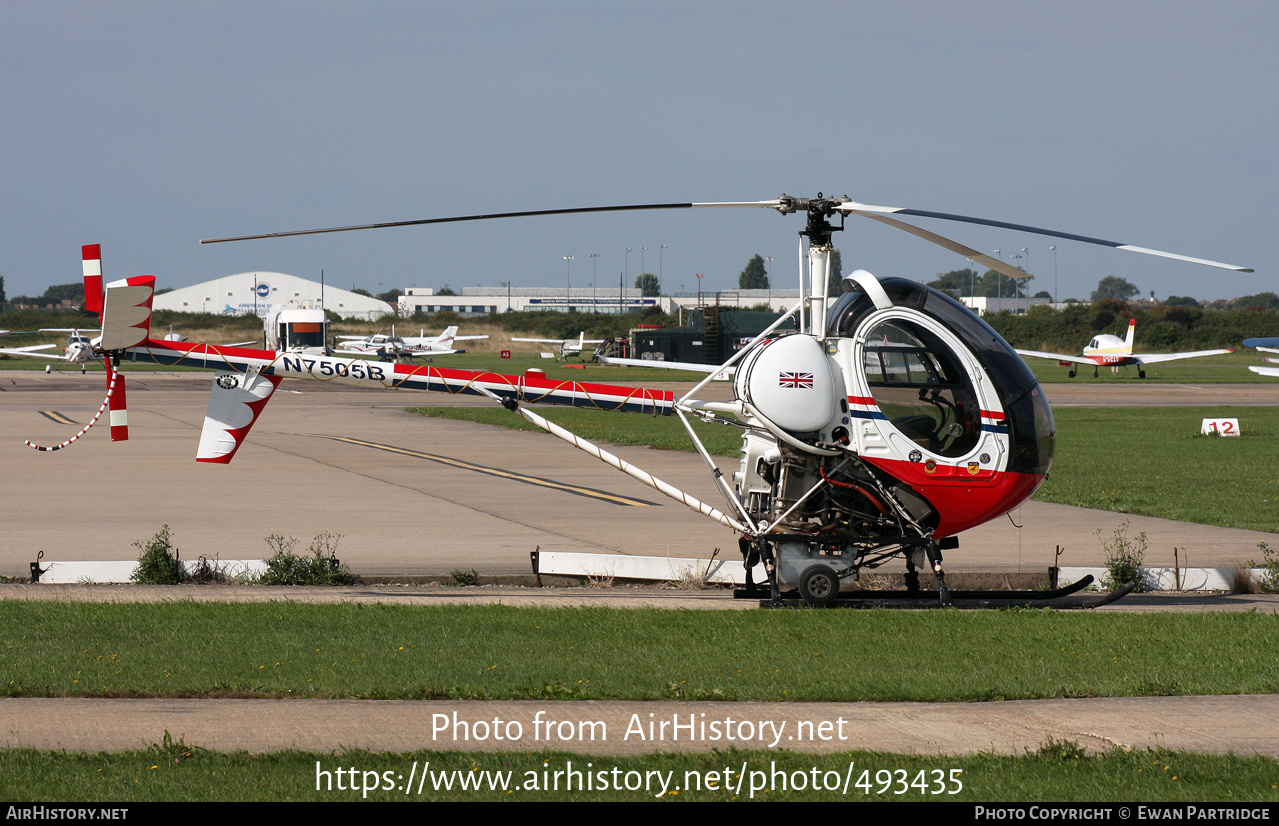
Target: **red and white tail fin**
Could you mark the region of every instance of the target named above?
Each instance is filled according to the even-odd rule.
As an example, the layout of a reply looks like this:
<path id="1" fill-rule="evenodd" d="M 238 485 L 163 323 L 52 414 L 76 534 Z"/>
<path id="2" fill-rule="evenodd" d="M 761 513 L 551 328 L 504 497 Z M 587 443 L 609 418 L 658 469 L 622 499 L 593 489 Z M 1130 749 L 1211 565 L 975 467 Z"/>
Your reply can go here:
<path id="1" fill-rule="evenodd" d="M 115 382 L 115 390 L 109 394 L 109 421 L 112 441 L 128 441 L 128 425 L 125 378 L 122 374 L 116 373 L 110 363 L 110 356 L 104 360 L 107 361 L 108 391 L 112 382 Z"/>
<path id="2" fill-rule="evenodd" d="M 109 352 L 134 346 L 149 338 L 149 328 L 151 317 L 155 280 L 153 276 L 146 275 L 127 278 L 109 283 L 106 287 L 102 315 L 102 328 L 101 349 Z"/>
<path id="3" fill-rule="evenodd" d="M 100 244 L 82 245 L 83 273 L 85 296 L 84 310 L 101 316 L 103 309 L 103 291 Z"/>
<path id="4" fill-rule="evenodd" d="M 1129 325 L 1125 341 L 1125 355 L 1132 355 L 1134 342 L 1135 330 L 1135 319 L 1130 319 Z"/>
<path id="5" fill-rule="evenodd" d="M 220 373 L 215 376 L 197 455 L 197 462 L 229 463 L 281 381 L 281 377 L 228 373 Z"/>

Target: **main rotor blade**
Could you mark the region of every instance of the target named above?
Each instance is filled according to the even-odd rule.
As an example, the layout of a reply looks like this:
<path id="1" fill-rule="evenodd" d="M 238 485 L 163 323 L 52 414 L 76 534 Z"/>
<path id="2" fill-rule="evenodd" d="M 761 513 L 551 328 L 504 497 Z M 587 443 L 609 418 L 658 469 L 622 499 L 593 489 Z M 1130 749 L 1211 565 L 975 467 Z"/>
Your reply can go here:
<path id="1" fill-rule="evenodd" d="M 630 211 L 683 209 L 696 208 L 730 208 L 745 207 L 774 208 L 780 207 L 780 200 L 757 202 L 677 203 L 601 206 L 482 214 L 393 222 L 272 233 L 200 240 L 200 244 L 207 244 L 331 233 L 380 228 L 400 227 L 521 217 Z"/>
<path id="2" fill-rule="evenodd" d="M 853 209 L 851 212 L 898 228 L 936 244 L 986 266 L 990 269 L 1015 279 L 1024 279 L 1030 277 L 1029 274 L 998 259 L 984 254 L 944 237 L 909 224 L 884 216 Z"/>
<path id="3" fill-rule="evenodd" d="M 869 218 L 868 213 L 896 214 L 978 224 L 1060 238 L 1098 245 L 1241 272 L 1254 272 L 1252 268 L 1239 266 L 1101 239 L 1030 226 L 960 215 L 903 208 L 870 205 L 848 202 L 835 207 L 842 212 L 860 214 Z"/>

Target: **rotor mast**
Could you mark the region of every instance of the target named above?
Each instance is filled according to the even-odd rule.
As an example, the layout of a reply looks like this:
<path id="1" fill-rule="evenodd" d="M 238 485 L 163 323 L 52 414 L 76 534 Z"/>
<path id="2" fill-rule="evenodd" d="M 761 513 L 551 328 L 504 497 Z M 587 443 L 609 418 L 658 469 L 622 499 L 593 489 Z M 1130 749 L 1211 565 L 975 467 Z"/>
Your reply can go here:
<path id="1" fill-rule="evenodd" d="M 783 195 L 778 200 L 777 210 L 783 214 L 804 210 L 807 216 L 806 227 L 799 234 L 808 239 L 809 277 L 809 294 L 805 300 L 809 307 L 807 331 L 819 341 L 826 341 L 826 308 L 830 287 L 830 263 L 832 248 L 832 232 L 843 231 L 843 213 L 840 211 L 841 225 L 835 228 L 828 218 L 837 213 L 840 205 L 851 202 L 847 196 L 839 198 L 825 198 L 820 191 L 815 199 L 797 198 Z"/>

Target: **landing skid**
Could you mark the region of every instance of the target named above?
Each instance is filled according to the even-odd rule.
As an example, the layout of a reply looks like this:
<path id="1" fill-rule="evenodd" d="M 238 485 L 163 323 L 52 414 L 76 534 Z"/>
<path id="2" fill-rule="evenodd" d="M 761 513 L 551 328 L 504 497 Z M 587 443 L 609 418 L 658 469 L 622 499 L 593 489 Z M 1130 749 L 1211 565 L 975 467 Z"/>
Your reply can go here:
<path id="1" fill-rule="evenodd" d="M 1078 593 L 1092 584 L 1094 580 L 1092 576 L 1086 576 L 1071 585 L 1048 591 L 949 591 L 949 600 L 943 600 L 939 591 L 897 591 L 883 590 L 846 592 L 830 603 L 828 607 L 859 608 L 930 608 L 985 609 L 1007 607 L 1026 607 L 1068 609 L 1096 608 L 1114 602 L 1133 591 L 1133 585 L 1129 584 L 1108 593 L 1083 595 Z M 760 607 L 796 607 L 808 605 L 807 601 L 788 591 L 780 600 L 760 599 Z M 749 590 L 738 590 L 734 595 L 739 598 L 767 597 L 767 588 Z"/>

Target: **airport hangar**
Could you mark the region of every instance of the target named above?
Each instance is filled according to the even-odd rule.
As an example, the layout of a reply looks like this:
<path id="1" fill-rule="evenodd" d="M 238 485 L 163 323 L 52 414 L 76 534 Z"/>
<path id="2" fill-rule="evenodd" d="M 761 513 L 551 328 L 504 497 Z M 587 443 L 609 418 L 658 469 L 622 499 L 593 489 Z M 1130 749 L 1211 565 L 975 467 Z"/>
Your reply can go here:
<path id="1" fill-rule="evenodd" d="M 273 272 L 246 272 L 212 280 L 156 295 L 153 301 L 153 309 L 192 313 L 210 313 L 232 315 L 266 315 L 272 306 L 293 303 L 324 308 L 344 318 L 375 320 L 396 311 L 393 306 L 381 300 L 288 274 Z"/>

